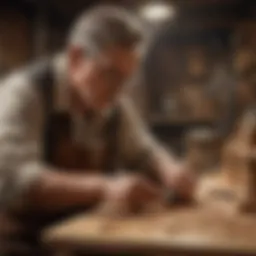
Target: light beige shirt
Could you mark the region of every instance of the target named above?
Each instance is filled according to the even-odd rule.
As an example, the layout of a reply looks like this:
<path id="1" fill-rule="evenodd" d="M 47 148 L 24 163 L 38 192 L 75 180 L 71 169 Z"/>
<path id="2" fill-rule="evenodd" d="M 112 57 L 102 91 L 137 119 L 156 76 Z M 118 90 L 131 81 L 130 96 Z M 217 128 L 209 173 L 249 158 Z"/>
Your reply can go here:
<path id="1" fill-rule="evenodd" d="M 29 68 L 25 68 L 16 72 L 5 78 L 1 81 L 0 94 L 0 100 L 1 104 L 0 111 L 0 205 L 7 207 L 17 201 L 22 201 L 26 192 L 44 170 L 51 168 L 43 162 L 43 148 L 44 116 L 43 97 L 34 82 Z M 129 99 L 124 97 L 120 97 L 121 115 L 121 124 L 119 133 L 120 153 L 127 162 L 132 161 L 145 152 L 150 152 L 152 156 L 161 148 L 149 133 L 134 109 Z M 100 127 L 108 117 L 108 113 L 104 113 L 99 120 L 94 123 L 86 123 L 78 116 L 74 115 L 73 122 L 73 129 L 74 139 L 78 140 L 86 147 L 98 147 L 104 138 L 97 137 L 97 127 Z M 69 110 L 68 87 L 65 79 L 65 64 L 58 58 L 54 58 L 54 72 L 56 85 L 54 105 L 55 111 L 60 111 L 65 109 Z"/>

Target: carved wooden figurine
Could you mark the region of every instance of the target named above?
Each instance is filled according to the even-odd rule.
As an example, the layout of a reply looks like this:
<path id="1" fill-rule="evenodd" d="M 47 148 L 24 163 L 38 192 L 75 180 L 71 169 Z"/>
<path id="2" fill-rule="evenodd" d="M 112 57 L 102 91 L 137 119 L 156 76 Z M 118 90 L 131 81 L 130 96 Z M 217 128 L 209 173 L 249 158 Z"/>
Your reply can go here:
<path id="1" fill-rule="evenodd" d="M 213 201 L 225 201 L 231 204 L 235 205 L 236 209 L 241 210 L 252 209 L 256 203 L 256 180 L 255 176 L 256 166 L 256 156 L 255 152 L 256 146 L 256 108 L 252 109 L 249 109 L 243 116 L 238 125 L 223 149 L 220 170 L 215 174 L 208 175 L 202 178 L 199 182 L 196 194 L 197 200 L 201 203 L 207 204 Z"/>

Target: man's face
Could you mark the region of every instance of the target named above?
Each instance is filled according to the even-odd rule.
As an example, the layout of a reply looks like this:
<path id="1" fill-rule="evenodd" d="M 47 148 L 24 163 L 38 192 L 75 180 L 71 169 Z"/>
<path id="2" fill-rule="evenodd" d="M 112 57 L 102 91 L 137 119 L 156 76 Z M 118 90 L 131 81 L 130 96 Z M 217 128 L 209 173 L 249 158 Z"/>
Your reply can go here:
<path id="1" fill-rule="evenodd" d="M 69 58 L 70 63 L 69 68 L 71 82 L 83 104 L 97 111 L 100 111 L 109 108 L 115 101 L 119 94 L 122 90 L 126 80 L 130 77 L 137 65 L 137 53 L 133 50 L 127 49 L 115 48 L 115 49 L 107 51 L 96 57 L 92 58 L 84 56 L 81 52 L 71 52 Z"/>

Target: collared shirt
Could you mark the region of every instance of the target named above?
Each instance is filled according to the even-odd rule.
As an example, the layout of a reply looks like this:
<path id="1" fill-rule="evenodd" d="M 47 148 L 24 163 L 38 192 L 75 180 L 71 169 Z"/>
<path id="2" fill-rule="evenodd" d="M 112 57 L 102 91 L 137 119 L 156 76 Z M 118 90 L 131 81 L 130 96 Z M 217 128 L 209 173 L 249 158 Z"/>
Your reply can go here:
<path id="1" fill-rule="evenodd" d="M 0 100 L 1 104 L 0 113 L 0 202 L 4 206 L 8 206 L 24 200 L 25 193 L 45 169 L 52 168 L 43 163 L 43 146 L 44 120 L 45 116 L 44 109 L 43 98 L 31 75 L 30 69 L 26 68 L 12 74 L 1 81 L 0 94 Z M 145 152 L 151 152 L 152 155 L 159 150 L 159 146 L 147 130 L 139 117 L 130 100 L 125 97 L 120 97 L 121 117 L 121 122 L 119 134 L 119 141 L 120 145 L 119 150 L 126 162 L 132 162 L 140 155 L 145 155 Z M 75 139 L 87 147 L 95 147 L 99 146 L 104 138 L 99 137 L 97 132 L 108 117 L 108 113 L 104 113 L 99 120 L 92 122 L 83 120 L 80 116 L 73 115 L 73 134 Z M 54 73 L 56 85 L 54 95 L 54 105 L 55 111 L 61 111 L 65 109 L 70 109 L 69 100 L 69 94 L 65 76 L 66 72 L 63 63 L 59 57 L 54 58 Z"/>

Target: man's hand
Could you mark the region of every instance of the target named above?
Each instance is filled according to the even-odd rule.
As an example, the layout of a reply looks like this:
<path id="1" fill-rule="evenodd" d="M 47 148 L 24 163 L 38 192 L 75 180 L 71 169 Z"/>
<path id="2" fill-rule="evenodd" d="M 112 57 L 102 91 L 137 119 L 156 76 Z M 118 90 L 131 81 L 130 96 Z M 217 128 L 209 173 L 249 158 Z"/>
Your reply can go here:
<path id="1" fill-rule="evenodd" d="M 133 175 L 131 176 L 122 176 L 110 178 L 106 183 L 104 195 L 104 199 L 103 203 L 100 208 L 100 213 L 117 216 L 116 215 L 121 216 L 142 211 L 146 209 L 155 210 L 161 208 L 162 198 L 162 190 L 157 187 L 146 179 L 138 175 Z"/>
<path id="2" fill-rule="evenodd" d="M 192 199 L 194 193 L 195 185 L 195 177 L 192 171 L 186 165 L 186 164 L 179 163 L 175 163 L 170 166 L 169 171 L 166 171 L 164 177 L 164 181 L 163 181 L 167 189 L 169 189 L 183 199 Z"/>

